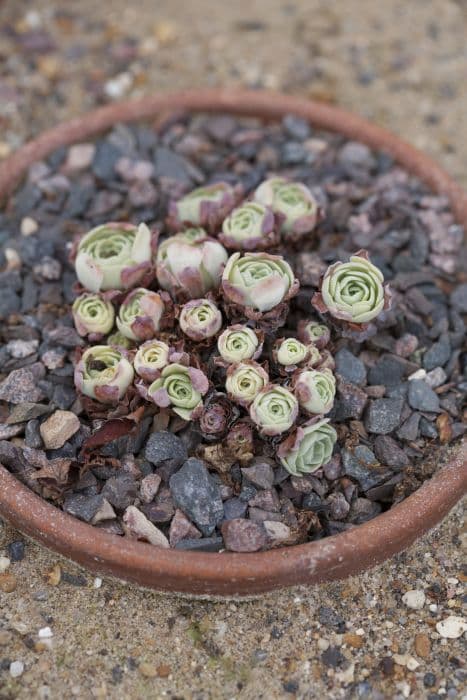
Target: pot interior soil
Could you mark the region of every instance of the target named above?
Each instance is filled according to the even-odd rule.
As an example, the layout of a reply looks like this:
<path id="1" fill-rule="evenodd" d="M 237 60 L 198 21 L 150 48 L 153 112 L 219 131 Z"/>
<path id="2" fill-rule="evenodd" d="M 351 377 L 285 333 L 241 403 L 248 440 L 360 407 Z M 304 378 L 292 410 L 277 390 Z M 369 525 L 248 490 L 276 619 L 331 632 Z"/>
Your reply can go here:
<path id="1" fill-rule="evenodd" d="M 131 533 L 158 545 L 158 532 L 168 537 L 171 548 L 199 551 L 253 551 L 320 539 L 357 526 L 402 501 L 437 469 L 430 454 L 459 440 L 464 430 L 462 401 L 467 387 L 464 340 L 467 291 L 462 227 L 455 222 L 446 198 L 434 194 L 385 155 L 333 134 L 313 130 L 306 122 L 292 116 L 273 124 L 227 116 L 178 116 L 157 124 L 119 125 L 96 141 L 61 148 L 33 166 L 0 215 L 0 316 L 1 320 L 0 461 L 35 492 L 77 518 L 119 536 L 130 536 L 123 517 L 136 509 L 145 519 Z M 222 441 L 206 441 L 196 421 L 186 422 L 147 405 L 134 421 L 126 411 L 92 408 L 76 393 L 73 378 L 76 348 L 86 346 L 74 328 L 71 314 L 76 278 L 68 257 L 73 237 L 107 221 L 143 222 L 160 229 L 164 238 L 169 201 L 201 184 L 220 180 L 243 187 L 248 195 L 270 174 L 285 176 L 308 185 L 326 214 L 313 233 L 297 244 L 278 248 L 300 279 L 300 291 L 292 301 L 284 335 L 295 334 L 300 320 L 317 318 L 310 301 L 327 266 L 365 248 L 393 289 L 394 305 L 375 335 L 359 343 L 333 330 L 329 348 L 336 363 L 337 395 L 330 417 L 339 437 L 332 461 L 310 476 L 292 477 L 277 461 L 276 442 L 255 436 L 252 455 L 238 455 Z M 206 365 L 216 347 L 203 350 Z M 216 390 L 223 389 L 213 373 L 210 378 Z"/>

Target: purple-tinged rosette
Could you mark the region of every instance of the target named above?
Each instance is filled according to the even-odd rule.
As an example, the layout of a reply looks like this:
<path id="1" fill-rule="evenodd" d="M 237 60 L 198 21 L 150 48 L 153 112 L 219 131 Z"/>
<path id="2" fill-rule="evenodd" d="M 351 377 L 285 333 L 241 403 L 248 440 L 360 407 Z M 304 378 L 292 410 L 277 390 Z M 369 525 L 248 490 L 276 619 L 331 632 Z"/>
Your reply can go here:
<path id="1" fill-rule="evenodd" d="M 200 370 L 193 367 L 189 367 L 176 363 L 168 365 L 162 369 L 160 377 L 153 382 L 147 390 L 147 397 L 161 408 L 169 408 L 180 417 L 185 420 L 194 420 L 201 414 L 203 403 L 203 397 L 209 389 L 209 382 L 205 374 Z"/>
<path id="2" fill-rule="evenodd" d="M 189 226 L 202 227 L 210 233 L 216 233 L 225 218 L 236 205 L 242 193 L 242 189 L 238 186 L 233 186 L 223 181 L 197 188 L 176 201 L 172 201 L 169 205 L 169 214 L 167 222 L 169 227 L 172 231 L 179 231 Z"/>
<path id="3" fill-rule="evenodd" d="M 122 351 L 106 345 L 99 345 L 88 348 L 81 357 L 75 368 L 74 379 L 76 389 L 83 394 L 102 403 L 114 404 L 123 398 L 134 377 L 133 367 Z"/>
<path id="4" fill-rule="evenodd" d="M 272 210 L 260 203 L 249 201 L 234 209 L 224 221 L 222 225 L 222 230 L 219 235 L 219 239 L 225 247 L 231 250 L 250 251 L 267 249 L 279 243 L 279 237 L 275 229 L 275 219 Z"/>

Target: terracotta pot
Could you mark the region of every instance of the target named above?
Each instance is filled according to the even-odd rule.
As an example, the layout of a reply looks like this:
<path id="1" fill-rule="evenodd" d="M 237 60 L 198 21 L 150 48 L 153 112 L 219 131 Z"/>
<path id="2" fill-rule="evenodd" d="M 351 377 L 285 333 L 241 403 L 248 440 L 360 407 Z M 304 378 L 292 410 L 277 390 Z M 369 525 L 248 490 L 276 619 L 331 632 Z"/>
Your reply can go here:
<path id="1" fill-rule="evenodd" d="M 222 596 L 247 596 L 285 586 L 339 579 L 373 566 L 407 547 L 416 539 L 440 521 L 467 490 L 467 452 L 465 443 L 451 449 L 447 463 L 415 493 L 389 511 L 350 531 L 315 542 L 255 554 L 199 553 L 157 549 L 150 545 L 112 536 L 75 519 L 49 504 L 17 481 L 7 470 L 0 466 L 0 515 L 25 534 L 96 572 L 111 574 L 142 585 L 165 591 Z M 416 175 L 435 191 L 448 197 L 459 222 L 467 227 L 467 194 L 432 160 L 385 130 L 337 108 L 281 94 L 230 90 L 199 90 L 174 94 L 150 96 L 138 101 L 110 105 L 51 129 L 23 147 L 0 165 L 0 197 L 10 194 L 31 163 L 46 156 L 57 147 L 90 138 L 119 122 L 148 119 L 176 110 L 222 112 L 273 119 L 292 113 L 307 119 L 316 127 L 339 132 L 390 154 L 406 169 Z"/>

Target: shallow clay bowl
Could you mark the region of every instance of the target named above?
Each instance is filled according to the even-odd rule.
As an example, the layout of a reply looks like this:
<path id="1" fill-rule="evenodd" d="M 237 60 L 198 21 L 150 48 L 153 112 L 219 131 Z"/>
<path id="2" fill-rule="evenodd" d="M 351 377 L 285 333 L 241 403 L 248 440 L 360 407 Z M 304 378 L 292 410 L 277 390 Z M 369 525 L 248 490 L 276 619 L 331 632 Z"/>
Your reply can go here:
<path id="1" fill-rule="evenodd" d="M 444 464 L 433 477 L 402 502 L 374 519 L 341 534 L 310 543 L 252 554 L 187 552 L 159 549 L 147 544 L 113 536 L 71 517 L 33 493 L 0 465 L 0 515 L 21 531 L 48 547 L 96 572 L 113 575 L 158 590 L 220 596 L 249 596 L 281 587 L 340 579 L 371 567 L 401 551 L 442 519 L 467 490 L 467 452 L 465 443 L 451 448 Z M 309 121 L 316 127 L 337 132 L 390 154 L 407 170 L 417 176 L 436 192 L 447 196 L 459 223 L 467 227 L 467 194 L 432 160 L 385 130 L 337 108 L 281 94 L 230 90 L 199 90 L 191 92 L 150 96 L 140 100 L 109 105 L 47 131 L 3 162 L 0 167 L 0 199 L 11 193 L 32 162 L 45 157 L 57 147 L 90 138 L 120 122 L 149 119 L 180 109 L 195 112 L 219 112 L 273 119 L 292 113 Z"/>

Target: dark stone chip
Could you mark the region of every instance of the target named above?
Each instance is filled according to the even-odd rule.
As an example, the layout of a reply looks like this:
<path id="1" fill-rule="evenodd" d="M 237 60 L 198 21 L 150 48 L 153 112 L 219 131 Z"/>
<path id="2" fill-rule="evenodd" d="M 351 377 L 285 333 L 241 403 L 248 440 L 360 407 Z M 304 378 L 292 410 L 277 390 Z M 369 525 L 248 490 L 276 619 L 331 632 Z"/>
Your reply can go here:
<path id="1" fill-rule="evenodd" d="M 123 511 L 129 506 L 133 504 L 138 492 L 138 486 L 132 477 L 126 474 L 120 474 L 107 480 L 102 490 L 101 494 L 112 506 L 118 510 Z"/>
<path id="2" fill-rule="evenodd" d="M 414 412 L 404 421 L 397 432 L 397 436 L 401 439 L 409 442 L 413 441 L 417 438 L 418 434 L 419 425 L 420 419 L 420 414 L 415 412 Z"/>
<path id="3" fill-rule="evenodd" d="M 335 358 L 336 365 L 335 372 L 345 379 L 346 381 L 359 386 L 366 384 L 367 371 L 363 362 L 344 347 L 336 353 Z"/>
<path id="4" fill-rule="evenodd" d="M 368 380 L 370 384 L 390 386 L 399 384 L 404 376 L 405 376 L 411 371 L 417 370 L 417 366 L 396 355 L 384 354 L 368 372 Z"/>
<path id="5" fill-rule="evenodd" d="M 371 450 L 364 445 L 358 445 L 353 450 L 343 449 L 341 453 L 344 473 L 348 476 L 357 480 L 364 492 L 365 491 L 379 484 L 392 476 L 392 472 L 386 468 L 382 467 Z"/>
<path id="6" fill-rule="evenodd" d="M 410 406 L 414 409 L 429 412 L 439 412 L 440 410 L 439 397 L 423 379 L 414 379 L 409 382 L 408 399 Z"/>
<path id="7" fill-rule="evenodd" d="M 433 344 L 430 349 L 425 352 L 423 359 L 423 365 L 426 370 L 429 371 L 435 368 L 444 366 L 450 358 L 451 354 L 451 347 L 448 335 L 442 335 L 439 341 Z"/>
<path id="8" fill-rule="evenodd" d="M 410 464 L 410 460 L 404 450 L 398 445 L 396 441 L 387 435 L 378 435 L 375 441 L 374 446 L 375 455 L 381 463 L 394 468 L 400 469 Z"/>
<path id="9" fill-rule="evenodd" d="M 318 617 L 320 624 L 331 629 L 335 630 L 337 632 L 341 633 L 345 631 L 345 619 L 336 611 L 332 608 L 327 606 L 320 606 L 318 613 Z"/>
<path id="10" fill-rule="evenodd" d="M 98 511 L 102 506 L 104 500 L 102 495 L 87 496 L 80 494 L 75 494 L 67 497 L 63 504 L 63 510 L 68 513 L 86 522 L 91 522 Z"/>
<path id="11" fill-rule="evenodd" d="M 8 556 L 12 562 L 18 562 L 23 560 L 25 556 L 25 545 L 24 541 L 20 540 L 15 540 L 7 545 L 7 550 Z"/>
<path id="12" fill-rule="evenodd" d="M 323 664 L 331 668 L 339 668 L 343 666 L 347 661 L 345 657 L 341 652 L 337 646 L 331 646 L 322 653 L 321 658 Z"/>
<path id="13" fill-rule="evenodd" d="M 224 501 L 224 519 L 229 520 L 237 518 L 242 518 L 245 516 L 247 508 L 247 503 L 238 498 L 235 497 Z"/>
<path id="14" fill-rule="evenodd" d="M 189 458 L 178 472 L 172 475 L 169 482 L 174 503 L 192 520 L 205 536 L 210 536 L 223 517 L 224 510 L 219 487 L 212 478 L 203 462 L 194 458 Z"/>
<path id="15" fill-rule="evenodd" d="M 107 141 L 102 141 L 97 143 L 97 145 L 92 164 L 92 170 L 95 176 L 100 180 L 104 182 L 114 179 L 114 168 L 117 161 L 121 156 L 121 151 L 115 146 Z"/>
<path id="16" fill-rule="evenodd" d="M 180 181 L 188 186 L 192 184 L 190 165 L 185 158 L 164 146 L 160 146 L 155 149 L 154 169 L 154 173 L 156 177 L 162 177 Z"/>
<path id="17" fill-rule="evenodd" d="M 171 432 L 165 431 L 160 431 L 150 435 L 145 448 L 145 458 L 150 462 L 157 467 L 163 465 L 177 468 L 183 464 L 187 458 L 187 451 L 181 439 Z"/>
<path id="18" fill-rule="evenodd" d="M 213 536 L 211 537 L 206 537 L 199 539 L 186 539 L 182 540 L 175 545 L 175 549 L 187 551 L 194 551 L 217 552 L 224 548 L 223 538 L 220 536 Z"/>
<path id="19" fill-rule="evenodd" d="M 19 311 L 21 307 L 21 301 L 19 295 L 12 289 L 7 287 L 1 290 L 0 297 L 0 320 L 4 320 L 10 315 Z"/>
<path id="20" fill-rule="evenodd" d="M 403 398 L 384 398 L 371 401 L 365 415 L 365 427 L 370 433 L 381 434 L 387 434 L 391 432 L 399 426 L 404 402 Z"/>

